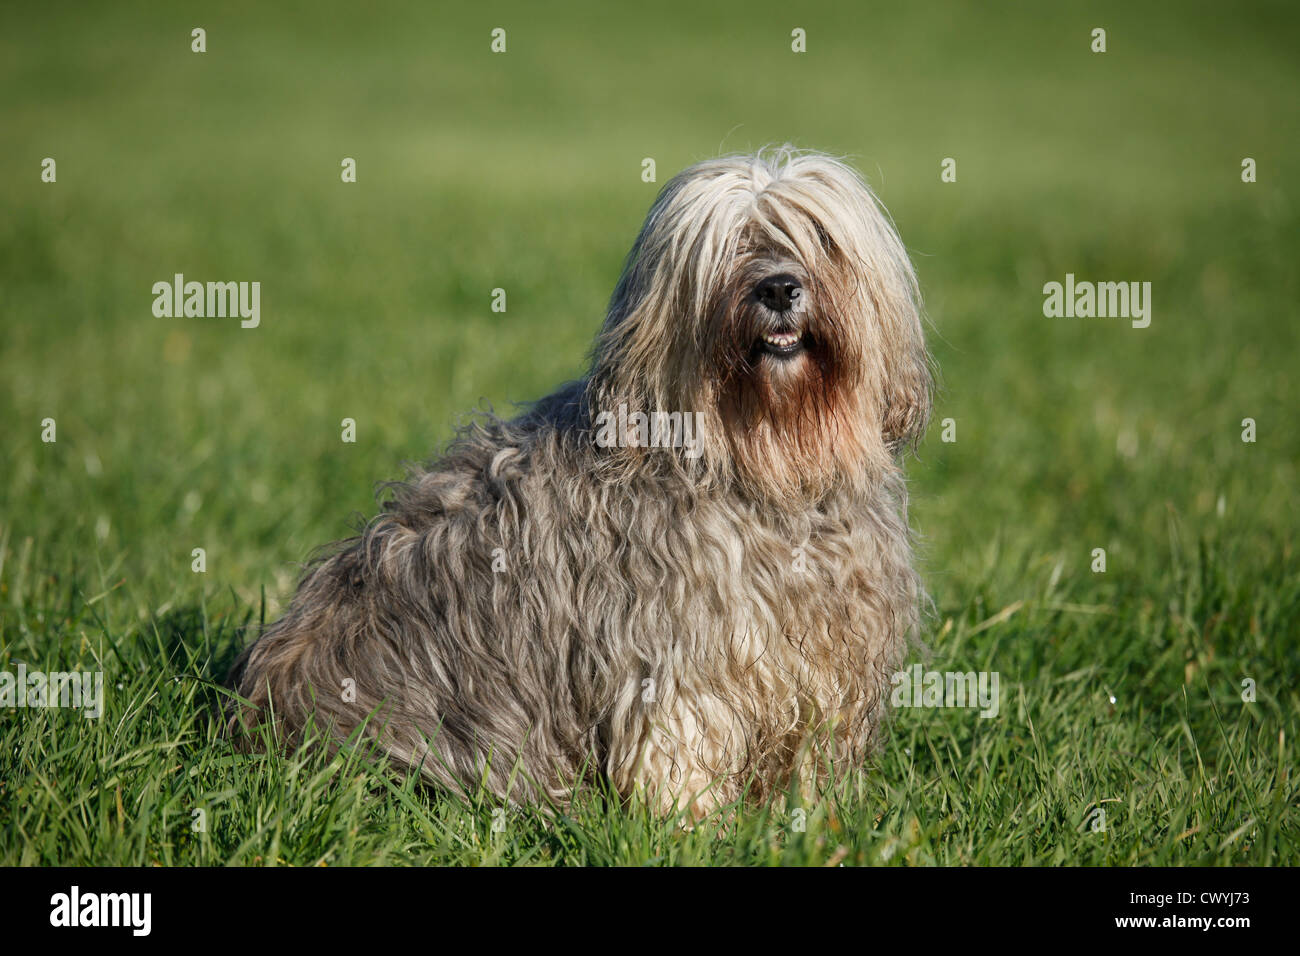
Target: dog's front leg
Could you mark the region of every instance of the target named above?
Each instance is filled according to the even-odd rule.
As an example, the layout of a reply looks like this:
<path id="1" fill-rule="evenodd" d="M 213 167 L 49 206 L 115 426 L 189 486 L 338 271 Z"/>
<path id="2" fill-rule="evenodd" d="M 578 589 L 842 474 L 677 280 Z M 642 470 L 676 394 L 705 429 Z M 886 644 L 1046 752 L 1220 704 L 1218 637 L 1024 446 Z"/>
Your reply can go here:
<path id="1" fill-rule="evenodd" d="M 687 688 L 670 688 L 662 692 L 651 679 L 645 679 L 634 719 L 625 722 L 626 733 L 610 741 L 610 775 L 615 788 L 625 797 L 639 795 L 663 815 L 681 814 L 687 823 L 699 822 L 719 807 L 740 797 L 736 776 L 744 761 L 745 736 L 733 709 L 714 696 Z"/>

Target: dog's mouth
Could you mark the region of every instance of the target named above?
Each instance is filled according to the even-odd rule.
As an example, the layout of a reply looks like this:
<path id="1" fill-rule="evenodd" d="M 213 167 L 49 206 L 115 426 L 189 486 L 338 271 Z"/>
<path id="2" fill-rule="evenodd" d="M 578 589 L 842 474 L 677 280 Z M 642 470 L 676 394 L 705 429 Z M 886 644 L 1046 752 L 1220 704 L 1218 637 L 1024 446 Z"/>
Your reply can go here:
<path id="1" fill-rule="evenodd" d="M 753 345 L 753 356 L 767 355 L 783 360 L 788 360 L 798 355 L 811 346 L 812 342 L 810 333 L 791 327 L 784 327 L 762 333 Z"/>

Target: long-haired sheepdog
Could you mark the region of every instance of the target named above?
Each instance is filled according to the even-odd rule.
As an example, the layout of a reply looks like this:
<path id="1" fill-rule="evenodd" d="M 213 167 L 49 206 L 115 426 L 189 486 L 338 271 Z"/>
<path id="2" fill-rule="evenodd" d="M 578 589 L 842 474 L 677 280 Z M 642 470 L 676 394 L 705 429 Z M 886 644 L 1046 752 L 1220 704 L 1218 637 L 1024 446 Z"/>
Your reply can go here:
<path id="1" fill-rule="evenodd" d="M 584 379 L 564 385 L 508 421 L 488 416 L 461 431 L 441 456 L 388 489 L 380 515 L 308 570 L 287 612 L 244 653 L 231 676 L 242 703 L 230 723 L 272 721 L 281 741 L 301 741 L 310 723 L 331 741 L 377 748 L 439 787 L 486 788 L 502 800 L 562 804 L 581 786 L 602 780 L 624 797 L 640 792 L 656 807 L 700 817 L 724 802 L 819 786 L 858 767 L 878 737 L 890 677 L 917 631 L 922 590 L 914 566 L 900 458 L 927 425 L 932 381 L 912 265 L 889 219 L 859 175 L 836 158 L 788 149 L 707 160 L 676 175 L 657 197 L 625 263 Z"/>

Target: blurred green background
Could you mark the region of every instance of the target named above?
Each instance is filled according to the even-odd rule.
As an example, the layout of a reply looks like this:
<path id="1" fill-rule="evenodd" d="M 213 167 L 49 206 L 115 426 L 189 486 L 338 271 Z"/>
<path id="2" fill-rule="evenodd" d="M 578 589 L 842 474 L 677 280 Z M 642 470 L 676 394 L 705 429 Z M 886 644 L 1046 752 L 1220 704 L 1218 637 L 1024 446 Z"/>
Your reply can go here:
<path id="1" fill-rule="evenodd" d="M 1276 720 L 1293 720 L 1296 623 L 1297 340 L 1300 17 L 1292 3 L 853 3 L 480 4 L 6 4 L 0 12 L 0 629 L 0 659 L 31 658 L 108 633 L 128 636 L 169 610 L 213 602 L 237 616 L 267 597 L 269 615 L 287 599 L 300 561 L 373 509 L 373 483 L 430 454 L 481 399 L 501 410 L 577 376 L 626 252 L 658 187 L 691 161 L 783 141 L 848 156 L 889 207 L 919 272 L 942 383 L 933 427 L 912 464 L 913 514 L 937 611 L 928 636 L 938 658 L 1028 679 L 1076 656 L 1110 670 L 1090 678 L 1089 701 L 1119 689 L 1167 702 L 1209 674 L 1229 699 L 1242 673 L 1263 673 Z M 151 285 L 179 271 L 189 279 L 261 281 L 261 328 L 243 331 L 234 319 L 154 318 Z M 1152 282 L 1153 322 L 1141 331 L 1119 319 L 1045 319 L 1042 286 L 1065 277 Z M 1011 633 L 979 624 L 1018 602 Z M 1222 605 L 1204 601 L 1207 567 L 1221 580 Z M 208 574 L 190 573 L 192 548 L 207 548 Z M 1088 571 L 1094 547 L 1108 549 L 1107 574 Z M 340 182 L 341 158 L 357 159 L 358 183 Z M 42 158 L 57 159 L 57 184 L 40 182 Z M 507 30 L 508 52 L 489 52 L 492 28 Z M 342 418 L 357 420 L 357 444 L 340 442 Z M 192 28 L 207 29 L 207 53 L 190 52 Z M 806 29 L 808 53 L 790 52 L 792 28 Z M 956 158 L 958 182 L 940 182 L 942 158 Z M 492 288 L 508 290 L 508 312 L 490 311 Z M 43 418 L 57 419 L 57 444 L 40 442 Z M 1258 161 L 1258 183 L 1241 182 L 1242 158 Z M 1090 52 L 1092 28 L 1107 30 L 1107 53 Z M 658 184 L 641 182 L 642 158 L 656 160 Z M 956 420 L 957 442 L 939 441 L 942 418 Z M 1258 442 L 1241 442 L 1244 417 L 1258 422 Z"/>
<path id="2" fill-rule="evenodd" d="M 5 9 L 0 44 L 6 106 L 0 162 L 0 262 L 5 330 L 0 395 L 7 464 L 0 486 L 9 532 L 188 588 L 191 542 L 207 542 L 215 576 L 247 595 L 372 505 L 371 485 L 444 440 L 454 419 L 484 398 L 500 409 L 579 374 L 622 259 L 658 186 L 640 182 L 641 159 L 655 158 L 660 181 L 699 158 L 786 141 L 851 157 L 890 209 L 919 270 L 944 386 L 935 417 L 957 419 L 957 443 L 926 442 L 916 477 L 916 516 L 942 573 L 1009 524 L 1053 548 L 1112 545 L 1117 572 L 1164 523 L 1166 503 L 1200 521 L 1224 494 L 1235 521 L 1287 515 L 1295 486 L 1296 205 L 1287 187 L 1298 175 L 1296 18 L 1288 7 L 1090 5 L 1043 15 L 1041 5 L 861 5 L 661 4 L 627 12 L 591 5 L 300 5 L 281 12 L 262 5 Z M 1115 320 L 1044 319 L 1041 285 L 1065 276 L 1152 281 L 1155 316 L 1145 331 Z M 262 327 L 245 331 L 235 321 L 154 318 L 150 285 L 178 271 L 196 279 L 262 281 Z M 341 418 L 359 422 L 357 445 L 339 442 Z M 58 420 L 58 444 L 39 442 L 39 421 Z M 793 26 L 808 30 L 808 53 L 789 52 Z M 1259 183 L 1240 182 L 1242 157 L 1258 160 Z M 1090 53 L 1093 26 L 1108 29 L 1108 52 Z M 340 182 L 342 157 L 357 158 L 358 183 Z M 1244 446 L 1239 421 L 1258 421 L 1260 442 Z M 208 53 L 190 52 L 190 29 L 206 28 Z M 507 289 L 508 313 L 490 312 L 491 288 Z M 508 53 L 489 52 L 489 32 L 507 29 Z M 58 183 L 39 180 L 44 156 L 58 160 Z M 940 183 L 942 158 L 957 159 L 958 182 Z"/>

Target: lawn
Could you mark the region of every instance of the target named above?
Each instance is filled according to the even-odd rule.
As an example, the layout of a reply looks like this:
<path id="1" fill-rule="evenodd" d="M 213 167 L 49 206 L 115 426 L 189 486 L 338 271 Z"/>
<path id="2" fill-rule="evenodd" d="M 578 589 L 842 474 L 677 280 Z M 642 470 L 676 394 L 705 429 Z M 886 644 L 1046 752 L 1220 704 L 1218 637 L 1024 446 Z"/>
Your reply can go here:
<path id="1" fill-rule="evenodd" d="M 743 864 L 1299 864 L 1300 602 L 1296 530 L 1300 180 L 1300 18 L 1289 4 L 694 4 L 657 4 L 331 5 L 4 5 L 0 21 L 0 671 L 103 671 L 105 713 L 0 706 L 0 864 Z M 557 819 L 445 794 L 343 758 L 233 754 L 212 714 L 228 662 L 286 604 L 302 561 L 374 510 L 375 483 L 432 454 L 471 409 L 528 400 L 579 374 L 623 258 L 659 185 L 696 159 L 786 141 L 850 157 L 890 209 L 919 273 L 941 385 L 934 423 L 908 468 L 932 611 L 926 622 L 926 670 L 998 672 L 1003 701 L 995 718 L 960 709 L 899 708 L 883 751 L 846 787 L 796 810 L 751 808 L 692 830 L 592 796 Z M 261 322 L 154 316 L 152 285 L 174 276 L 261 282 Z M 1044 316 L 1043 285 L 1078 280 L 1151 282 L 1151 322 Z M 807 30 L 807 53 L 791 52 L 792 29 Z M 506 53 L 489 50 L 494 27 L 506 29 Z M 357 182 L 340 181 L 343 158 L 356 159 Z M 206 53 L 191 52 L 193 28 L 206 29 Z M 1093 28 L 1106 29 L 1106 53 L 1091 52 Z M 941 181 L 943 159 L 956 159 L 956 182 Z M 643 159 L 655 160 L 657 183 L 642 182 Z"/>

